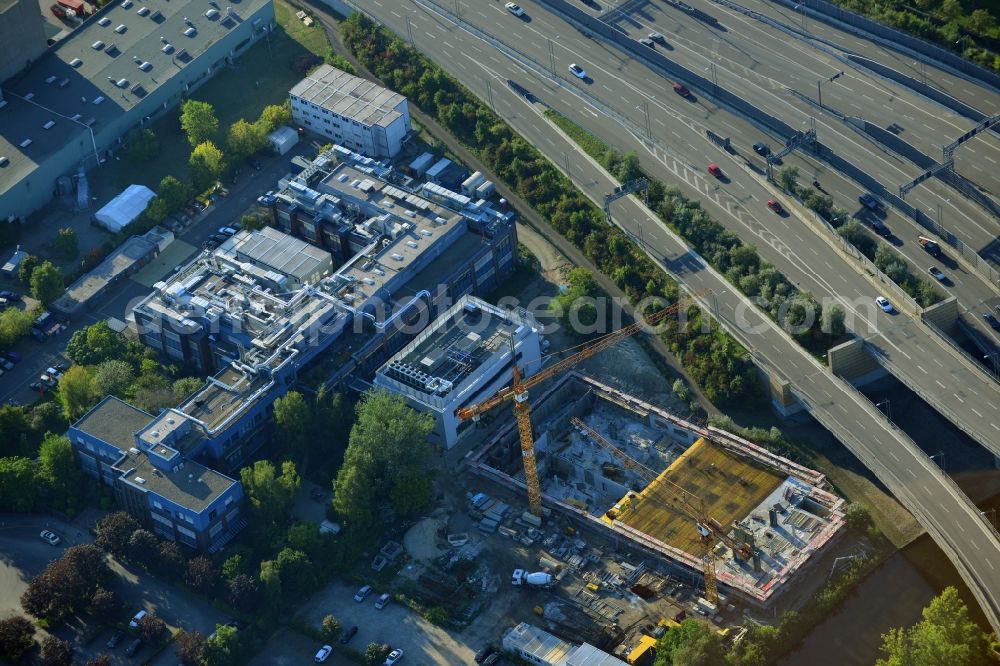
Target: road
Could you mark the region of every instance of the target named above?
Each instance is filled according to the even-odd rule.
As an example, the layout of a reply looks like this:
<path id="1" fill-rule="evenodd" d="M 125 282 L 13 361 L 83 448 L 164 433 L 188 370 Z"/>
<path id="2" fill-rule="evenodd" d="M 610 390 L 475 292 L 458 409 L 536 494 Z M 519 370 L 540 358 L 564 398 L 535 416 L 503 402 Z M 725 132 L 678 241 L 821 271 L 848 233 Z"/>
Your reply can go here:
<path id="1" fill-rule="evenodd" d="M 761 204 L 771 194 L 758 180 L 740 175 L 736 165 L 723 166 L 732 180 L 732 194 L 700 175 L 708 161 L 720 161 L 723 153 L 712 148 L 692 119 L 704 120 L 712 113 L 734 126 L 728 134 L 752 143 L 760 132 L 728 112 L 676 97 L 648 68 L 578 34 L 575 29 L 528 3 L 530 23 L 507 17 L 496 3 L 462 5 L 463 29 L 471 23 L 483 31 L 495 30 L 525 49 L 530 36 L 518 37 L 519 24 L 541 32 L 563 45 L 574 44 L 576 53 L 586 53 L 592 83 L 556 79 L 524 62 L 514 62 L 467 30 L 456 28 L 445 12 L 418 3 L 405 22 L 396 10 L 375 2 L 367 9 L 399 34 L 413 37 L 417 46 L 475 91 L 555 163 L 566 169 L 575 182 L 597 203 L 617 185 L 550 125 L 534 105 L 528 105 L 502 84 L 512 77 L 553 106 L 622 150 L 639 150 L 644 166 L 702 200 L 706 210 L 756 244 L 762 255 L 815 296 L 837 298 L 853 316 L 861 335 L 887 349 L 916 376 L 921 374 L 916 364 L 941 354 L 943 345 L 907 317 L 886 315 L 871 308 L 874 287 L 825 243 L 820 242 L 795 219 L 773 217 Z M 798 397 L 821 422 L 843 441 L 916 516 L 953 561 L 984 607 L 995 628 L 1000 628 L 1000 576 L 995 568 L 1000 542 L 960 490 L 903 434 L 892 427 L 876 409 L 850 387 L 829 374 L 745 300 L 636 201 L 624 198 L 615 204 L 614 221 L 636 237 L 641 233 L 649 254 L 691 290 L 713 289 L 712 307 L 729 330 L 756 353 L 758 362 L 791 382 Z M 608 121 L 608 105 L 619 109 L 636 100 L 630 119 L 643 121 L 642 101 L 648 105 L 654 135 L 666 147 L 651 146 L 620 124 Z M 961 395 L 985 382 L 981 372 L 950 360 L 948 369 L 935 378 Z M 974 408 L 967 397 L 960 405 L 991 415 L 989 389 L 984 387 Z M 922 352 L 906 357 L 892 349 L 901 343 Z M 557 72 L 573 61 L 553 53 Z"/>

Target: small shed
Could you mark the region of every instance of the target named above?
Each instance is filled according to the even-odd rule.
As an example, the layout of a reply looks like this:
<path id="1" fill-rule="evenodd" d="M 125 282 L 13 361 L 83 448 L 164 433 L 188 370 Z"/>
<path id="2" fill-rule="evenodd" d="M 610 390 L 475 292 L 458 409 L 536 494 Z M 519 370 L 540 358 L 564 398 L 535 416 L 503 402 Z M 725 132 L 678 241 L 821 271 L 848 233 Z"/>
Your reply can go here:
<path id="1" fill-rule="evenodd" d="M 299 139 L 298 133 L 290 127 L 286 126 L 281 126 L 268 135 L 268 139 L 275 151 L 280 155 L 286 154 L 292 147 L 298 143 Z"/>
<path id="2" fill-rule="evenodd" d="M 434 155 L 429 152 L 424 152 L 413 160 L 407 167 L 414 177 L 421 177 L 426 173 L 428 168 L 432 165 L 435 160 Z"/>
<path id="3" fill-rule="evenodd" d="M 103 226 L 110 231 L 116 233 L 138 217 L 146 208 L 151 200 L 156 196 L 154 192 L 146 186 L 133 184 L 126 189 L 97 212 L 95 216 L 99 224 Z"/>

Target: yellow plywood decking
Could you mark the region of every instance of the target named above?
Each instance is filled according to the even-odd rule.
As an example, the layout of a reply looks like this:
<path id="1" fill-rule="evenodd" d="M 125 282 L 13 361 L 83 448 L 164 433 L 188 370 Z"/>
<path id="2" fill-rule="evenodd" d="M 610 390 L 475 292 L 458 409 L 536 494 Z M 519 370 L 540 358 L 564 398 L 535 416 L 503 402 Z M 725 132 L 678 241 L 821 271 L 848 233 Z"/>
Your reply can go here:
<path id="1" fill-rule="evenodd" d="M 694 555 L 700 555 L 702 550 L 696 525 L 691 519 L 655 501 L 646 500 L 651 495 L 673 496 L 678 493 L 669 486 L 662 488 L 664 478 L 702 500 L 708 515 L 727 528 L 736 520 L 742 520 L 782 483 L 783 477 L 774 472 L 752 464 L 729 453 L 705 439 L 699 439 L 639 494 L 633 503 L 624 498 L 618 506 L 618 520 L 669 545 Z"/>

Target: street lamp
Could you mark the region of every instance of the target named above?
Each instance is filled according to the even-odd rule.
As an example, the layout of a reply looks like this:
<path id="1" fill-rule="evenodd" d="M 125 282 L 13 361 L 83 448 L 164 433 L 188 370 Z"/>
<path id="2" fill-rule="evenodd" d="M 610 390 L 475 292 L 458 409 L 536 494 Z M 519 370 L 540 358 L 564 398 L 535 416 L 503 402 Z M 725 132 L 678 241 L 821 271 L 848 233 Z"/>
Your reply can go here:
<path id="1" fill-rule="evenodd" d="M 646 128 L 647 132 L 647 136 L 652 137 L 651 131 L 650 118 L 647 101 L 643 101 L 641 105 L 637 105 L 634 109 L 639 110 L 640 108 L 644 111 Z"/>
<path id="2" fill-rule="evenodd" d="M 876 403 L 875 407 L 881 410 L 882 405 L 885 405 L 886 409 L 885 408 L 885 413 L 890 422 L 892 421 L 891 412 L 891 402 L 888 398 L 880 402 Z"/>
<path id="3" fill-rule="evenodd" d="M 795 11 L 800 12 L 801 20 L 801 26 L 803 31 L 806 31 L 805 20 L 805 12 L 803 6 L 797 4 L 794 8 Z"/>
<path id="4" fill-rule="evenodd" d="M 926 62 L 922 61 L 912 61 L 911 65 L 915 66 L 919 64 L 921 72 L 921 79 L 923 84 L 926 85 Z"/>
<path id="5" fill-rule="evenodd" d="M 823 79 L 817 80 L 818 104 L 822 107 L 822 102 L 821 87 L 822 83 L 832 82 L 841 76 L 846 72 L 840 70 L 839 72 L 828 78 L 824 80 Z"/>
<path id="6" fill-rule="evenodd" d="M 717 77 L 716 66 L 714 62 L 710 62 L 708 67 L 704 70 L 707 72 L 710 72 L 711 74 L 713 85 L 717 93 L 718 84 L 717 83 Z"/>
<path id="7" fill-rule="evenodd" d="M 946 469 L 946 461 L 945 454 L 942 450 L 936 453 L 929 456 L 930 459 L 933 460 L 938 457 L 940 457 L 940 461 L 939 466 L 943 473 Z"/>

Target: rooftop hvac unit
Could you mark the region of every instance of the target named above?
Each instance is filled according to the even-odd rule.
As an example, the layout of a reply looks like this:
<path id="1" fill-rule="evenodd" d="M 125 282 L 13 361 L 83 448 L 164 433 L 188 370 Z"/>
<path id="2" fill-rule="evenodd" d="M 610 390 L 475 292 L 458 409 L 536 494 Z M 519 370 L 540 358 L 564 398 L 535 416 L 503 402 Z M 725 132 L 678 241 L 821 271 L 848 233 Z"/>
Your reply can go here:
<path id="1" fill-rule="evenodd" d="M 197 33 L 197 30 L 193 27 L 188 27 L 183 33 L 185 36 L 192 37 Z"/>
<path id="2" fill-rule="evenodd" d="M 137 13 L 138 15 L 143 17 L 150 13 L 150 10 L 145 6 L 138 8 Z"/>
<path id="3" fill-rule="evenodd" d="M 26 148 L 32 144 L 33 140 L 29 138 L 22 141 L 19 145 L 22 148 Z"/>
<path id="4" fill-rule="evenodd" d="M 124 34 L 127 30 L 127 26 L 124 24 L 120 24 L 115 28 L 115 32 L 119 34 Z"/>
<path id="5" fill-rule="evenodd" d="M 79 58 L 75 58 L 69 62 L 70 65 L 75 68 L 79 67 L 82 63 L 82 60 Z"/>
<path id="6" fill-rule="evenodd" d="M 34 96 L 35 96 L 33 92 L 28 92 L 24 97 L 25 100 L 32 100 Z"/>
<path id="7" fill-rule="evenodd" d="M 142 71 L 147 72 L 151 70 L 152 68 L 152 64 L 148 62 L 144 61 L 138 65 L 138 68 Z"/>
<path id="8" fill-rule="evenodd" d="M 165 44 L 161 49 L 161 51 L 167 54 L 170 54 L 174 49 L 174 47 L 169 43 L 165 43 Z"/>
<path id="9" fill-rule="evenodd" d="M 429 237 L 433 235 L 433 232 L 427 229 L 423 229 L 421 230 L 420 231 L 421 235 L 426 236 L 424 237 Z"/>
<path id="10" fill-rule="evenodd" d="M 111 21 L 108 17 L 104 17 L 98 21 L 98 24 L 104 27 L 108 26 L 111 22 Z"/>
<path id="11" fill-rule="evenodd" d="M 404 256 L 400 254 L 396 253 L 394 253 L 390 256 L 395 260 L 400 261 L 404 261 Z"/>
<path id="12" fill-rule="evenodd" d="M 213 20 L 219 16 L 220 12 L 216 9 L 213 8 L 206 11 L 205 16 L 211 20 Z"/>
<path id="13" fill-rule="evenodd" d="M 43 129 L 48 130 L 55 126 L 55 121 L 51 120 L 50 120 L 43 125 Z"/>
<path id="14" fill-rule="evenodd" d="M 125 9 L 130 9 L 133 4 L 132 0 L 125 0 L 121 3 L 121 7 Z"/>
<path id="15" fill-rule="evenodd" d="M 71 118 L 72 121 L 79 121 L 82 116 L 81 114 L 77 113 L 78 114 L 74 114 Z"/>
<path id="16" fill-rule="evenodd" d="M 63 88 L 67 86 L 70 82 L 69 78 L 64 78 L 59 82 L 58 86 L 59 88 Z"/>
<path id="17" fill-rule="evenodd" d="M 56 79 L 57 78 L 55 75 L 51 75 L 45 79 L 45 83 L 49 84 L 53 83 Z"/>
<path id="18" fill-rule="evenodd" d="M 104 45 L 103 41 L 98 40 L 91 45 L 94 50 L 99 50 L 103 49 Z"/>
<path id="19" fill-rule="evenodd" d="M 129 83 L 128 79 L 122 78 L 116 82 L 117 87 L 121 88 L 123 89 L 128 87 Z"/>
<path id="20" fill-rule="evenodd" d="M 411 240 L 406 242 L 407 246 L 411 248 L 416 249 L 418 248 L 418 244 L 414 241 Z"/>
<path id="21" fill-rule="evenodd" d="M 0 156 L 0 168 L 5 167 L 9 164 L 9 159 L 5 156 Z"/>
<path id="22" fill-rule="evenodd" d="M 93 99 L 91 104 L 96 105 L 100 105 L 106 99 L 102 96 L 99 96 Z"/>

